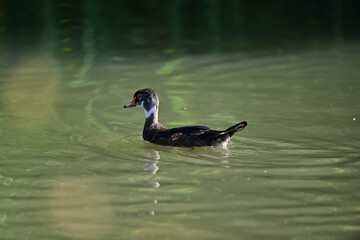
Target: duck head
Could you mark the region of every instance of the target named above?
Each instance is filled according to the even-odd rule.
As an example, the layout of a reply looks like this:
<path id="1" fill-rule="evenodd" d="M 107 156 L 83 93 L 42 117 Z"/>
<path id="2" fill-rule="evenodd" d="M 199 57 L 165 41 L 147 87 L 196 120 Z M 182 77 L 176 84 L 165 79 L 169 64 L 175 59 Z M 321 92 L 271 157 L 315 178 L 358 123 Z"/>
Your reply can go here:
<path id="1" fill-rule="evenodd" d="M 158 111 L 159 101 L 157 94 L 154 89 L 146 88 L 145 89 L 141 89 L 136 92 L 135 93 L 131 102 L 125 105 L 124 104 L 124 108 L 139 106 L 143 108 L 145 112 L 146 118 L 150 117 L 151 115 L 156 113 L 156 116 Z"/>

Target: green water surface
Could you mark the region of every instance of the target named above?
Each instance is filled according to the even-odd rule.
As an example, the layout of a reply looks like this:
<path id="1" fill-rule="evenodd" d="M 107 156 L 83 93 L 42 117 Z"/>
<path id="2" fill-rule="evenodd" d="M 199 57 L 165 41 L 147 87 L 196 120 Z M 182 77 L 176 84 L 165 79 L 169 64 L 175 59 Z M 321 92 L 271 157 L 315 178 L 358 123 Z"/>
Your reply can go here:
<path id="1" fill-rule="evenodd" d="M 96 57 L 91 51 L 81 57 L 74 54 L 70 60 L 60 59 L 44 51 L 24 53 L 14 62 L 3 61 L 0 83 L 1 100 L 0 107 L 0 240 L 27 239 L 275 239 L 357 239 L 360 235 L 360 111 L 360 45 L 353 45 L 341 48 L 272 54 L 221 53 L 190 55 L 132 54 L 110 54 Z M 227 148 L 177 148 L 154 145 L 143 141 L 141 136 L 144 119 L 143 109 L 138 108 L 124 109 L 123 105 L 131 101 L 134 91 L 146 87 L 156 88 L 160 99 L 160 122 L 169 127 L 188 125 L 204 125 L 220 130 L 242 121 L 248 121 L 246 129 L 235 135 Z"/>

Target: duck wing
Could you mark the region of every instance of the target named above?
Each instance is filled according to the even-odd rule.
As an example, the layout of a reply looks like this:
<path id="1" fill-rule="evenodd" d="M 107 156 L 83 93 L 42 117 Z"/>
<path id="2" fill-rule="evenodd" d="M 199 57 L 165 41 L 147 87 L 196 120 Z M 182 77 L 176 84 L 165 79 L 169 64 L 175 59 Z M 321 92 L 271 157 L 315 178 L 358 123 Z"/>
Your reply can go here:
<path id="1" fill-rule="evenodd" d="M 184 126 L 186 127 L 173 128 L 169 129 L 167 134 L 169 134 L 171 135 L 180 133 L 186 136 L 198 136 L 203 134 L 211 130 L 209 129 L 211 128 L 204 126 Z"/>
<path id="2" fill-rule="evenodd" d="M 174 128 L 164 130 L 159 132 L 155 134 L 151 141 L 152 142 L 163 145 L 178 146 L 200 146 L 211 145 L 212 139 L 221 132 L 220 131 L 212 130 L 205 126 L 188 126 L 184 127 Z"/>

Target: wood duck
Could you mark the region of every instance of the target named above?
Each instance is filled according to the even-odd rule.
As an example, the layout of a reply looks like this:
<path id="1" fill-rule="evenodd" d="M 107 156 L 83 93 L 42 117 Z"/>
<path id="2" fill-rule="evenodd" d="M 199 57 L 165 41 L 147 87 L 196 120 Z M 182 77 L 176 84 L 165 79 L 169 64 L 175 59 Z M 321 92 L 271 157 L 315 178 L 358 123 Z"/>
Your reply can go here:
<path id="1" fill-rule="evenodd" d="M 171 146 L 184 146 L 188 147 L 203 146 L 214 146 L 221 145 L 226 146 L 231 137 L 238 131 L 243 130 L 248 123 L 244 121 L 230 127 L 223 131 L 213 130 L 205 126 L 188 126 L 176 128 L 168 128 L 162 125 L 158 121 L 159 99 L 155 90 L 147 88 L 138 90 L 134 95 L 132 101 L 124 106 L 124 108 L 139 106 L 143 108 L 145 112 L 146 119 L 143 131 L 143 139 L 152 143 Z"/>

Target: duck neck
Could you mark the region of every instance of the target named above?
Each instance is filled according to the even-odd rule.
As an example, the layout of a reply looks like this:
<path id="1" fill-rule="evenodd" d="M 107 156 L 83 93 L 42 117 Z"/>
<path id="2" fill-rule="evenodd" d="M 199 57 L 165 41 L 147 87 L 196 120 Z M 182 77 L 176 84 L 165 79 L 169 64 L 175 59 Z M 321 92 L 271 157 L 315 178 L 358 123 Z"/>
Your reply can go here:
<path id="1" fill-rule="evenodd" d="M 146 119 L 144 127 L 144 132 L 150 127 L 154 125 L 158 124 L 158 108 L 155 106 L 154 106 L 148 111 L 144 108 Z"/>

